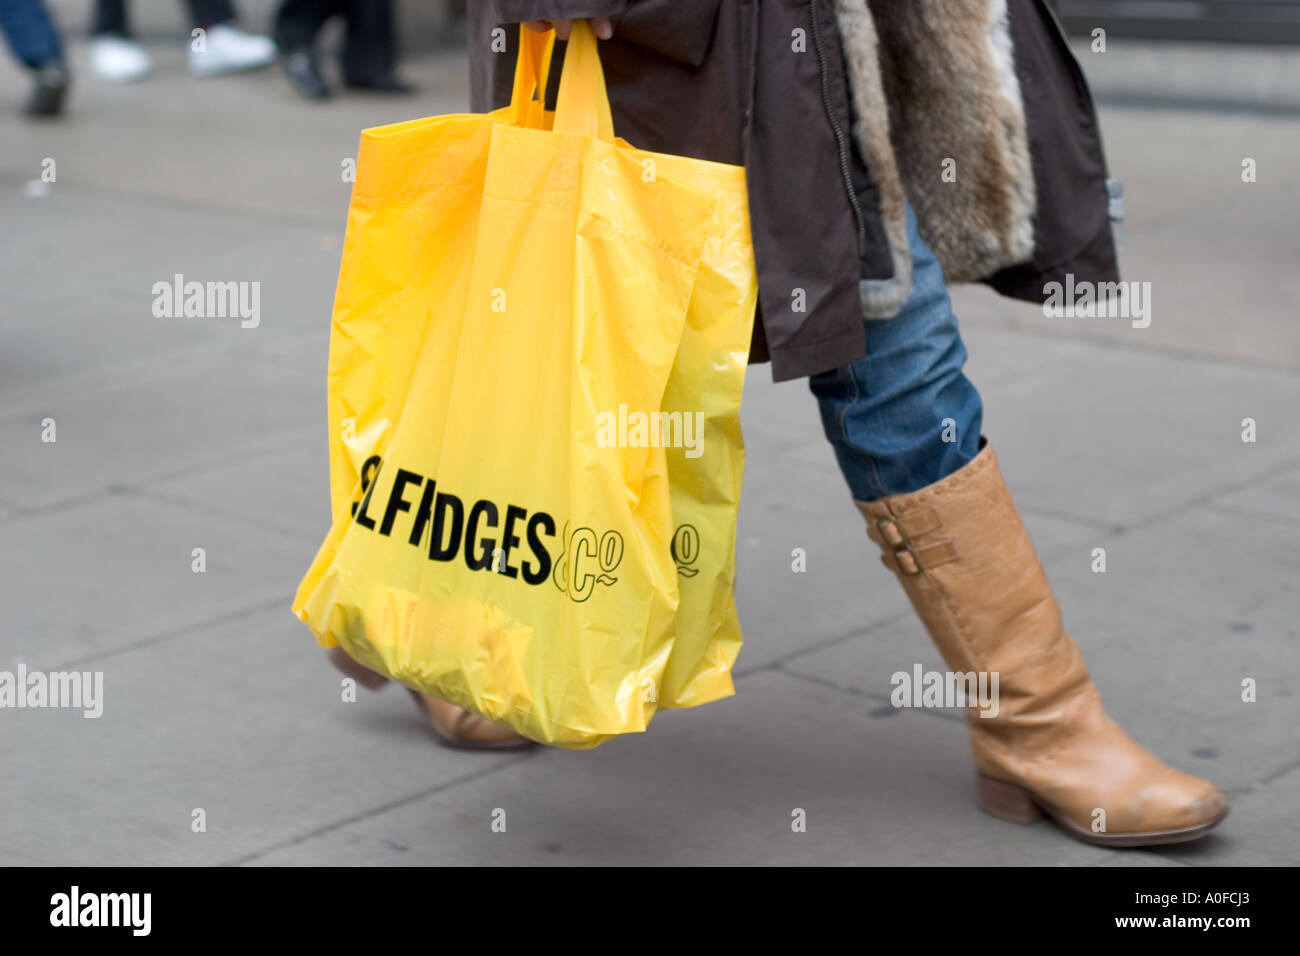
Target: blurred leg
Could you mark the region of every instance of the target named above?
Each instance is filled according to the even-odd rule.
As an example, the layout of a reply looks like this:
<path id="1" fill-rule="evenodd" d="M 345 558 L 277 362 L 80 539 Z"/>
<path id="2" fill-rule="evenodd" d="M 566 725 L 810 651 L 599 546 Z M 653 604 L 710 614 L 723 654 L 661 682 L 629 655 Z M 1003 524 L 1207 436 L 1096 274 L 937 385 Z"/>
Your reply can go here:
<path id="1" fill-rule="evenodd" d="M 53 117 L 61 113 L 69 84 L 69 73 L 63 61 L 59 36 L 42 0 L 0 0 L 0 32 L 3 32 L 15 56 L 34 73 L 33 87 L 22 107 L 22 112 L 29 117 Z"/>
<path id="2" fill-rule="evenodd" d="M 47 64 L 62 62 L 62 51 L 58 34 L 42 0 L 6 0 L 0 3 L 0 26 L 14 55 L 29 68 L 37 69 Z"/>
<path id="3" fill-rule="evenodd" d="M 330 97 L 330 91 L 321 73 L 314 45 L 318 32 L 329 18 L 343 9 L 336 0 L 283 0 L 277 11 L 275 33 L 275 39 L 281 54 L 281 63 L 286 76 L 298 94 L 309 100 L 323 100 Z"/>
<path id="4" fill-rule="evenodd" d="M 186 0 L 194 27 L 206 27 L 235 20 L 236 13 L 230 0 Z"/>
<path id="5" fill-rule="evenodd" d="M 276 13 L 275 40 L 282 53 L 312 46 L 321 27 L 336 11 L 336 4 L 328 0 L 283 0 Z"/>
<path id="6" fill-rule="evenodd" d="M 128 10 L 126 4 L 126 0 L 96 0 L 91 31 L 93 35 L 114 35 L 124 37 L 129 36 Z"/>
<path id="7" fill-rule="evenodd" d="M 151 62 L 144 50 L 131 38 L 126 0 L 97 0 L 91 31 L 90 64 L 93 71 L 99 76 L 112 82 L 132 82 L 145 78 L 151 71 Z"/>
<path id="8" fill-rule="evenodd" d="M 398 92 L 406 90 L 395 78 L 396 56 L 395 19 L 391 0 L 346 0 L 347 36 L 343 60 L 344 76 L 349 85 Z"/>

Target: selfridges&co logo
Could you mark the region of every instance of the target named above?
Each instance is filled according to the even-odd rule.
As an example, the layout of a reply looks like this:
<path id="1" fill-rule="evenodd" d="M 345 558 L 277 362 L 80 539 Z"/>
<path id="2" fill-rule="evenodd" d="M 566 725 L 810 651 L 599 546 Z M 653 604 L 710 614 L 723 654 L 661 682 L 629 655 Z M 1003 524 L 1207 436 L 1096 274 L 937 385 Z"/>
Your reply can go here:
<path id="1" fill-rule="evenodd" d="M 384 460 L 378 454 L 367 459 L 361 470 L 361 498 L 350 508 L 356 525 L 386 537 L 404 533 L 409 545 L 425 550 L 429 560 L 443 562 L 463 559 L 468 568 L 501 574 L 537 586 L 550 578 L 555 587 L 575 602 L 586 602 L 600 586 L 611 587 L 620 581 L 616 573 L 624 556 L 625 542 L 619 531 L 580 527 L 570 530 L 567 521 L 557 538 L 557 522 L 550 513 L 482 499 L 469 503 L 452 493 L 439 489 L 436 480 L 403 468 L 396 469 L 381 511 L 375 499 Z M 683 524 L 676 529 L 671 543 L 671 553 L 680 575 L 691 578 L 699 572 L 694 565 L 700 554 L 700 534 L 691 524 Z"/>

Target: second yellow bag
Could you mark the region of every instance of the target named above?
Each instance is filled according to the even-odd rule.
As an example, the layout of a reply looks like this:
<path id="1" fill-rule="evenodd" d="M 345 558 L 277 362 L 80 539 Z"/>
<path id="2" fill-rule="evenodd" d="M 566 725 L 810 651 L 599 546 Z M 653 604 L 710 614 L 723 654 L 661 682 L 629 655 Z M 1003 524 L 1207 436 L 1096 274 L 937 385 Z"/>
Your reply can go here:
<path id="1" fill-rule="evenodd" d="M 748 214 L 747 184 L 744 167 L 638 150 L 643 178 L 664 174 L 718 196 L 715 223 L 710 227 L 681 342 L 666 389 L 659 433 L 674 432 L 684 439 L 667 446 L 668 470 L 674 522 L 671 550 L 678 569 L 680 596 L 675 642 L 661 688 L 646 688 L 646 694 L 657 692 L 659 707 L 692 707 L 733 694 L 731 671 L 743 640 L 734 597 L 736 525 L 744 467 L 744 449 L 739 414 L 757 299 L 757 281 Z M 496 113 L 504 121 L 550 130 L 554 117 L 539 100 L 549 72 L 556 35 L 523 30 L 512 104 Z M 574 40 L 579 52 L 589 51 L 581 37 Z"/>

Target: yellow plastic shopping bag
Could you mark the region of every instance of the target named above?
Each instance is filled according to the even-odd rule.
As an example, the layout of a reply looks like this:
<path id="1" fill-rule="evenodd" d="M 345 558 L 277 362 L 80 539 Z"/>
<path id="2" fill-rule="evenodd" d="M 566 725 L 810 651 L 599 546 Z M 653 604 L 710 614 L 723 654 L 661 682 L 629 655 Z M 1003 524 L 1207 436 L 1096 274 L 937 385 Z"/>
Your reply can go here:
<path id="1" fill-rule="evenodd" d="M 337 643 L 372 669 L 511 725 L 534 740 L 589 747 L 614 734 L 642 730 L 657 706 L 683 706 L 730 693 L 729 668 L 740 639 L 729 594 L 741 457 L 735 421 L 753 307 L 753 270 L 739 169 L 638 152 L 614 140 L 593 38 L 581 28 L 569 49 L 555 118 L 531 100 L 537 46 L 523 43 L 513 106 L 496 114 L 442 117 L 368 130 L 363 136 L 335 307 L 329 377 L 333 525 L 295 599 L 294 609 L 327 647 Z M 703 415 L 702 452 L 637 439 L 621 427 L 641 413 L 663 416 L 668 399 L 691 404 L 681 412 Z M 699 503 L 683 511 L 667 479 L 684 458 Z M 689 640 L 683 642 L 678 610 L 696 577 L 704 582 Z M 683 372 L 703 376 L 689 387 L 669 381 Z M 648 157 L 664 163 L 662 175 L 646 175 Z"/>

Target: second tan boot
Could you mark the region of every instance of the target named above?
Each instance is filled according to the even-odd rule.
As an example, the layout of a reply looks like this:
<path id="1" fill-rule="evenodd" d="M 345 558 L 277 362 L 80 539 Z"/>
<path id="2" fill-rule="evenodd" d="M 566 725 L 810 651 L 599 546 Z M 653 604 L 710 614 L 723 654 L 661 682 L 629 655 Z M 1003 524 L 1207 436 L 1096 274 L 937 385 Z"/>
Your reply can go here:
<path id="1" fill-rule="evenodd" d="M 519 750 L 536 746 L 535 742 L 516 733 L 511 729 L 442 699 L 407 688 L 425 724 L 439 742 L 448 747 L 470 750 Z M 366 667 L 353 659 L 338 645 L 327 650 L 328 661 L 338 670 L 369 689 L 377 690 L 388 684 L 388 678 Z"/>
<path id="2" fill-rule="evenodd" d="M 1045 814 L 1078 840 L 1109 846 L 1137 846 L 1183 842 L 1201 837 L 1225 817 L 1228 805 L 1215 785 L 1168 767 L 1128 737 L 1107 715 L 1075 642 L 1064 630 L 1057 602 L 1001 474 L 991 445 L 985 445 L 975 459 L 957 472 L 917 492 L 856 504 L 867 521 L 869 536 L 883 549 L 882 560 L 895 573 L 952 671 L 998 673 L 997 716 L 982 717 L 976 709 L 967 710 L 980 804 L 991 814 L 1017 822 L 1031 822 Z"/>

